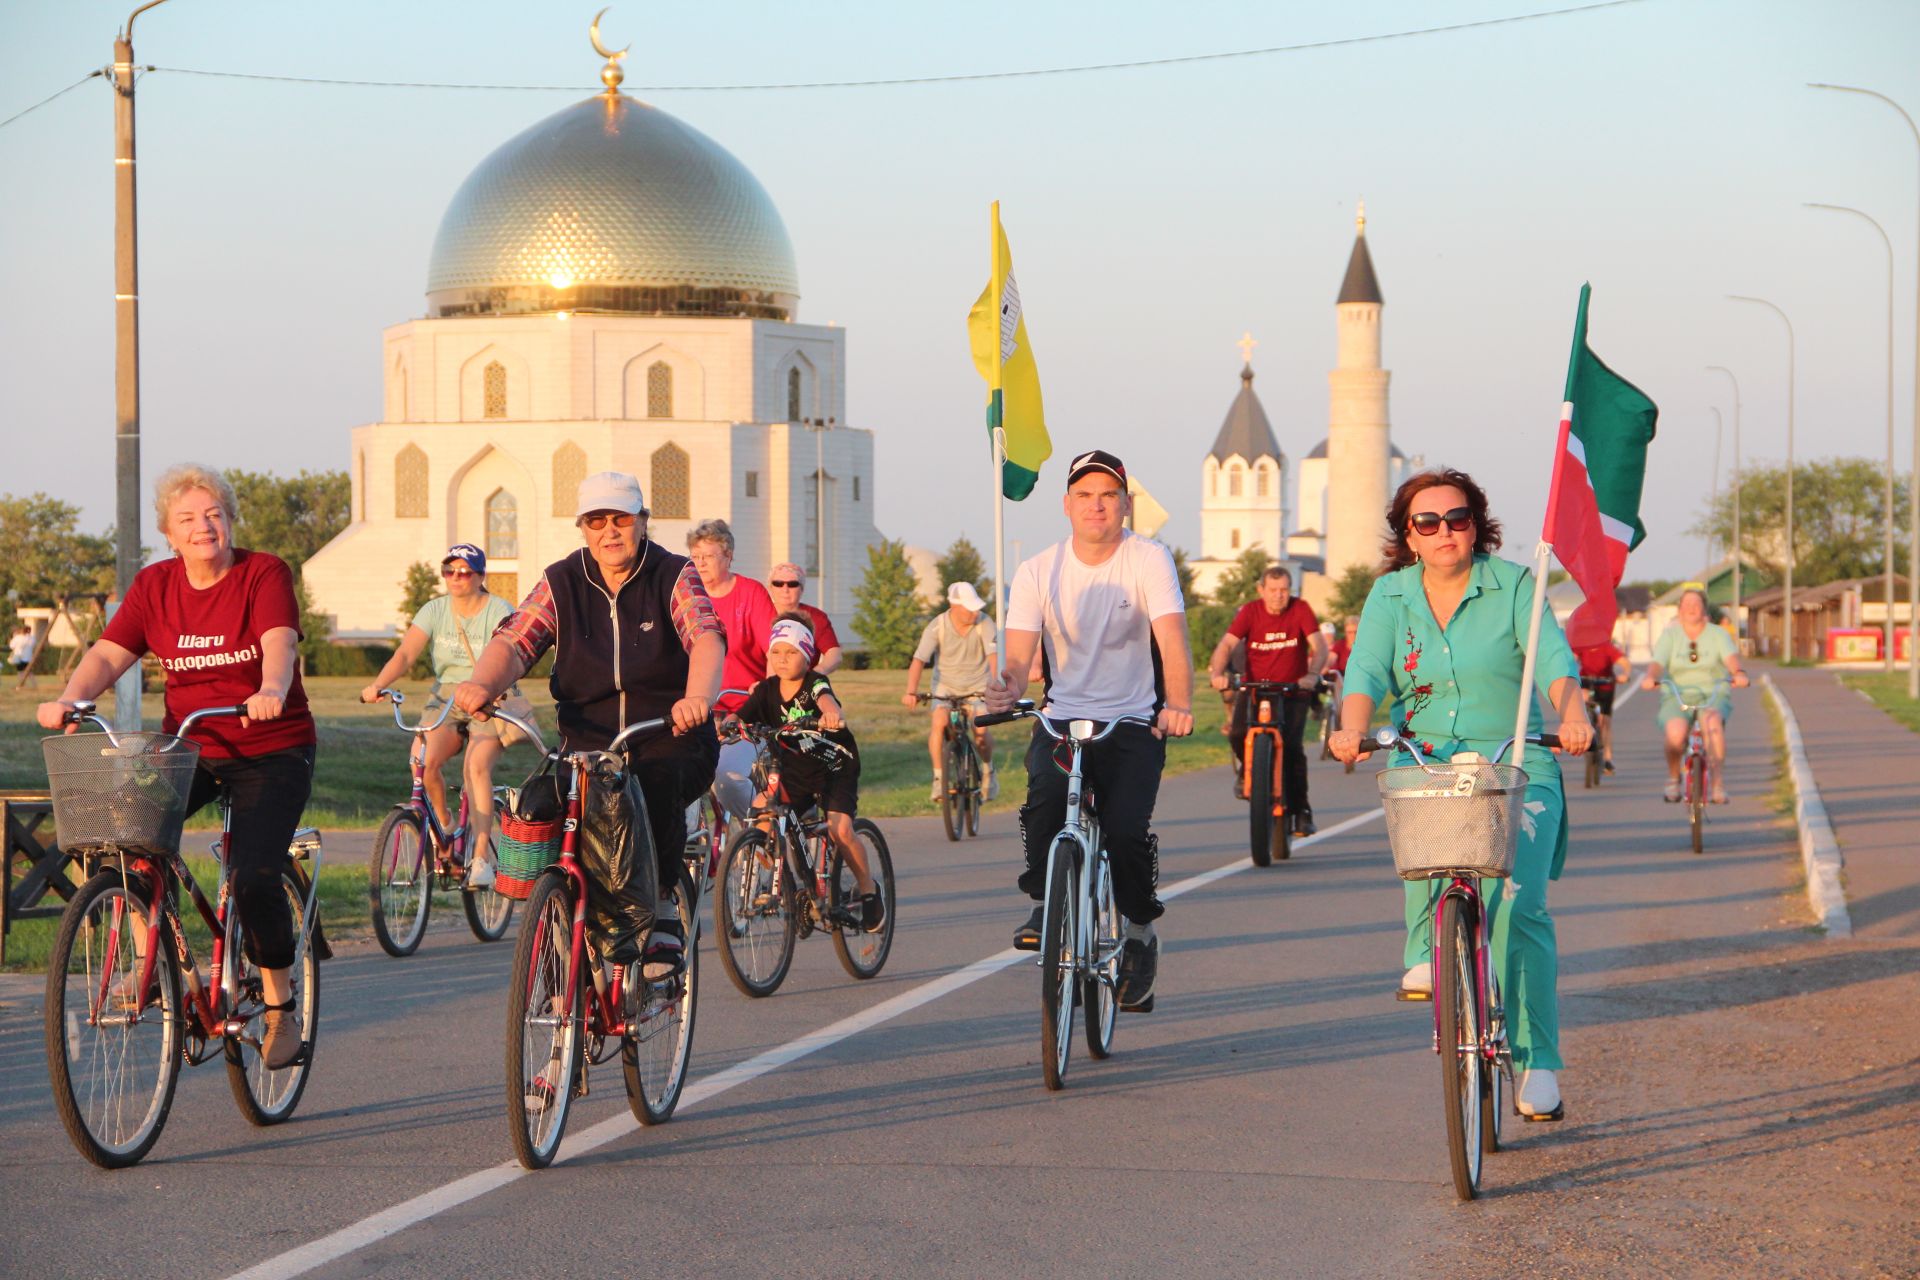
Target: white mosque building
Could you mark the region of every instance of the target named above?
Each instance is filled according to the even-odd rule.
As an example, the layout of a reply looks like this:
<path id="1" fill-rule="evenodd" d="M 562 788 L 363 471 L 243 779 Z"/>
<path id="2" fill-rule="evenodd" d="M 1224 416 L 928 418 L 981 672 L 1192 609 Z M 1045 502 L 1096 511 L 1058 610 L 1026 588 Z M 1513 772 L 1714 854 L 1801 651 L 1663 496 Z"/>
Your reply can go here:
<path id="1" fill-rule="evenodd" d="M 776 207 L 755 177 L 718 143 L 668 113 L 621 93 L 617 57 L 601 72 L 608 89 L 540 121 L 487 156 L 457 190 L 437 232 L 427 273 L 426 315 L 387 327 L 383 335 L 384 417 L 350 433 L 351 523 L 303 568 L 315 608 L 332 617 L 337 640 L 391 638 L 400 625 L 401 580 L 414 562 L 437 563 L 450 544 L 469 541 L 487 550 L 490 589 L 517 602 L 547 565 L 578 545 L 576 490 L 585 475 L 612 469 L 637 475 L 652 512 L 652 539 L 679 552 L 693 522 L 724 517 L 737 535 L 736 571 L 763 580 L 770 565 L 791 559 L 809 570 L 808 599 L 845 623 L 875 530 L 873 434 L 846 426 L 845 330 L 797 322 L 798 276 L 791 244 Z"/>
<path id="2" fill-rule="evenodd" d="M 1241 386 L 1201 468 L 1201 556 L 1192 561 L 1197 591 L 1209 592 L 1247 549 L 1257 547 L 1294 571 L 1296 589 L 1318 608 L 1323 608 L 1337 579 L 1355 563 L 1371 568 L 1379 562 L 1387 502 L 1394 489 L 1425 462 L 1407 456 L 1391 443 L 1388 404 L 1389 373 L 1381 365 L 1381 316 L 1383 301 L 1365 233 L 1364 204 L 1356 217 L 1356 237 L 1336 304 L 1337 359 L 1329 378 L 1329 434 L 1290 469 L 1253 385 L 1250 337 L 1242 339 Z"/>

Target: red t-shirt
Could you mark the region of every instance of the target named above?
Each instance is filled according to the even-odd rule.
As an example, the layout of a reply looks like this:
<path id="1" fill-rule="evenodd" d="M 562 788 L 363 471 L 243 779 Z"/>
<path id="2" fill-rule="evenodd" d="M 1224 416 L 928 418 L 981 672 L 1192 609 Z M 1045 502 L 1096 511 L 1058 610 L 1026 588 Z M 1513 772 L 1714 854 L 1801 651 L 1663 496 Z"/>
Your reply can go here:
<path id="1" fill-rule="evenodd" d="M 1625 656 L 1621 650 L 1610 642 L 1582 647 L 1574 650 L 1581 675 L 1594 678 L 1615 679 L 1615 665 Z"/>
<path id="2" fill-rule="evenodd" d="M 1343 672 L 1350 654 L 1351 647 L 1343 632 L 1332 640 L 1329 646 L 1329 658 L 1324 669 L 1325 673 Z"/>
<path id="3" fill-rule="evenodd" d="M 1242 640 L 1247 650 L 1247 679 L 1259 682 L 1296 682 L 1307 673 L 1309 662 L 1309 639 L 1318 629 L 1318 618 L 1304 600 L 1296 597 L 1278 614 L 1269 613 L 1263 601 L 1255 599 L 1242 606 L 1228 627 L 1228 633 Z"/>
<path id="4" fill-rule="evenodd" d="M 709 594 L 726 634 L 727 652 L 721 688 L 750 691 L 767 676 L 766 655 L 771 626 L 777 614 L 768 589 L 757 581 L 735 574 L 733 585 L 724 596 Z M 718 698 L 715 710 L 733 712 L 746 702 L 745 694 Z"/>
<path id="5" fill-rule="evenodd" d="M 290 568 L 274 555 L 235 548 L 231 569 L 213 586 L 200 590 L 189 584 L 183 563 L 177 557 L 151 565 L 138 572 L 121 606 L 108 623 L 101 637 L 135 654 L 154 653 L 166 671 L 164 731 L 172 733 L 186 715 L 202 708 L 242 704 L 261 689 L 263 671 L 261 636 L 282 626 L 298 631 L 300 618 Z M 315 729 L 297 664 L 280 719 L 241 726 L 239 718 L 215 717 L 199 721 L 191 735 L 208 758 L 252 757 L 315 743 Z"/>
<path id="6" fill-rule="evenodd" d="M 810 627 L 814 634 L 817 652 L 821 654 L 840 646 L 837 636 L 827 615 L 821 610 L 802 601 L 798 607 L 810 620 Z"/>

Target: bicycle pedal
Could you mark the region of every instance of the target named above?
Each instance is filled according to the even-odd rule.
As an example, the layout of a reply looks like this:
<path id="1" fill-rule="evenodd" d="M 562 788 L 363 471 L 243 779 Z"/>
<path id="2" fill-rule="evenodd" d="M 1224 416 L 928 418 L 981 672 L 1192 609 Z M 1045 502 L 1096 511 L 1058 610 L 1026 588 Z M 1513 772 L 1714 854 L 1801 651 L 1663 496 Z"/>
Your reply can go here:
<path id="1" fill-rule="evenodd" d="M 1519 1113 L 1524 1121 L 1530 1123 L 1550 1123 L 1562 1121 L 1565 1116 L 1564 1102 L 1548 1113 L 1538 1114 Z"/>
<path id="2" fill-rule="evenodd" d="M 1121 1004 L 1118 1011 L 1125 1013 L 1149 1013 L 1154 1011 L 1156 996 L 1151 994 L 1143 1001 L 1134 1005 Z"/>
<path id="3" fill-rule="evenodd" d="M 1402 988 L 1396 991 L 1394 999 L 1401 1002 L 1416 1002 L 1420 1003 L 1431 1002 L 1433 997 L 1431 992 L 1414 991 Z"/>

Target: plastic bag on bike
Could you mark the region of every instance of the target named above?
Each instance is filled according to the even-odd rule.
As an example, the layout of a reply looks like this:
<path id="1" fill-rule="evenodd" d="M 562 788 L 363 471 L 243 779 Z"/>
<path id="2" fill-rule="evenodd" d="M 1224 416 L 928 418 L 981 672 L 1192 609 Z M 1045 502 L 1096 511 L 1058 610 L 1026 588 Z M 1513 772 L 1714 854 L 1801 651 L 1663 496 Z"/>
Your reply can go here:
<path id="1" fill-rule="evenodd" d="M 639 782 L 623 771 L 605 772 L 590 770 L 578 842 L 578 857 L 588 877 L 587 925 L 598 953 L 618 964 L 638 958 L 641 935 L 653 926 L 658 872 Z"/>

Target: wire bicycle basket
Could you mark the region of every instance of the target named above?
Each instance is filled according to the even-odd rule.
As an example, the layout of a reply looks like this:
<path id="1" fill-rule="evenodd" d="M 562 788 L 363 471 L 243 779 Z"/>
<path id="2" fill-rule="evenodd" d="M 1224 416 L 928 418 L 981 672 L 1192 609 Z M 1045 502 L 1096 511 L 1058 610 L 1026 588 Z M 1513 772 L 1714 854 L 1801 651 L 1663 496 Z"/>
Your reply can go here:
<path id="1" fill-rule="evenodd" d="M 60 735 L 43 739 L 43 752 L 52 796 L 58 844 L 68 852 L 110 846 L 160 855 L 177 853 L 200 749 L 196 742 L 161 733 L 134 732 L 114 735 L 99 733 Z"/>
<path id="2" fill-rule="evenodd" d="M 1527 778 L 1523 768 L 1481 761 L 1390 767 L 1377 774 L 1377 785 L 1384 807 L 1389 840 L 1398 874 L 1409 881 L 1456 875 L 1503 878 L 1511 874 L 1520 830 Z"/>

